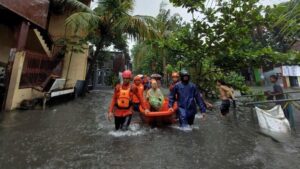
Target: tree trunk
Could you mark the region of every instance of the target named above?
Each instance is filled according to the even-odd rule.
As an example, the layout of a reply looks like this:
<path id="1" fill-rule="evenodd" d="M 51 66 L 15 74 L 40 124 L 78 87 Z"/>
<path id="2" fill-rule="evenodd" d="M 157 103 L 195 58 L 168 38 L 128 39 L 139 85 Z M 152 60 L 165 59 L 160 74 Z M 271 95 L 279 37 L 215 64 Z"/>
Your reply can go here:
<path id="1" fill-rule="evenodd" d="M 165 84 L 166 86 L 167 84 L 167 78 L 166 65 L 166 58 L 164 54 L 163 57 L 163 81 Z"/>

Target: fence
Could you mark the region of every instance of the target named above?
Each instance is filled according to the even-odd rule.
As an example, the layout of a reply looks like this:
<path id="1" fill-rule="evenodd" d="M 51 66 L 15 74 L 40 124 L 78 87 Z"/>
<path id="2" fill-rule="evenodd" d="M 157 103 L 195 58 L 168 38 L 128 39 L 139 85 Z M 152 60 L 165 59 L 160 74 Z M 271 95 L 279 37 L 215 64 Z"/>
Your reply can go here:
<path id="1" fill-rule="evenodd" d="M 281 103 L 282 107 L 284 110 L 286 117 L 289 121 L 291 125 L 291 127 L 295 129 L 295 117 L 294 119 L 295 114 L 295 110 L 300 110 L 300 103 L 299 105 L 300 98 L 293 98 L 290 94 L 300 93 L 300 91 L 292 91 L 288 92 L 284 92 L 283 94 L 285 95 L 285 99 L 279 100 L 270 100 L 258 101 L 256 100 L 245 103 L 243 104 L 251 107 L 251 112 L 253 115 L 253 108 L 256 106 L 270 104 L 276 104 Z M 244 96 L 240 96 L 243 97 L 255 97 L 258 95 L 246 95 Z"/>
<path id="2" fill-rule="evenodd" d="M 41 85 L 54 71 L 56 75 L 60 76 L 62 71 L 62 63 L 57 60 L 53 59 L 53 60 L 46 55 L 30 51 L 26 51 L 25 59 L 24 61 L 22 73 L 20 83 L 20 88 L 27 88 Z"/>

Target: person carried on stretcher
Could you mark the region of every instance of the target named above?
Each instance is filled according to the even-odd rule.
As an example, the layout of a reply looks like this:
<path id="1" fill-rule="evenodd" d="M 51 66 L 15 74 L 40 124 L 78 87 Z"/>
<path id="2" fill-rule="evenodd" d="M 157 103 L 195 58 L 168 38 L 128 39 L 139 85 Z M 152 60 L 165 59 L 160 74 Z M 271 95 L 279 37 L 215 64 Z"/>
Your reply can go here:
<path id="1" fill-rule="evenodd" d="M 157 81 L 154 79 L 152 79 L 151 82 L 151 89 L 147 91 L 146 98 L 150 105 L 150 111 L 156 111 L 160 110 L 162 106 L 164 101 L 164 97 L 162 92 L 161 91 L 158 87 Z"/>

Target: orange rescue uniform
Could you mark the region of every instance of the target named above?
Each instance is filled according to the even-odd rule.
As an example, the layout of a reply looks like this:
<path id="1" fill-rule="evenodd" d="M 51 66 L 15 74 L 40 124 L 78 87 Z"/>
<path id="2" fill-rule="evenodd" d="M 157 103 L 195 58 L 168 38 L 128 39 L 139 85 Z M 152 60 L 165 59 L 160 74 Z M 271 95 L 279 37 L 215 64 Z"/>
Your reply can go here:
<path id="1" fill-rule="evenodd" d="M 136 96 L 138 100 L 139 100 L 142 107 L 144 108 L 145 106 L 143 99 L 143 95 L 141 94 L 136 86 L 129 84 L 118 84 L 115 88 L 111 103 L 110 107 L 109 108 L 109 112 L 113 112 L 114 114 L 114 116 L 120 117 L 124 117 L 130 115 L 132 115 L 133 111 L 132 108 L 132 104 L 128 105 L 130 106 L 126 108 L 121 108 L 117 106 L 119 101 L 119 105 L 120 103 L 121 105 L 122 99 L 125 98 L 127 97 L 124 95 L 130 94 L 128 95 L 130 102 L 133 102 L 133 97 Z M 121 94 L 120 96 L 121 91 L 124 96 L 123 98 L 122 98 Z M 125 103 L 124 103 L 126 106 L 126 100 Z M 125 100 L 127 99 L 123 99 Z"/>
<path id="2" fill-rule="evenodd" d="M 134 84 L 133 83 L 133 87 L 137 89 L 138 91 L 138 95 L 142 97 L 139 99 L 139 97 L 135 94 L 134 93 L 132 100 L 133 98 L 132 102 L 135 103 L 141 103 L 140 99 L 143 99 L 144 97 L 144 87 L 142 83 L 138 85 Z"/>

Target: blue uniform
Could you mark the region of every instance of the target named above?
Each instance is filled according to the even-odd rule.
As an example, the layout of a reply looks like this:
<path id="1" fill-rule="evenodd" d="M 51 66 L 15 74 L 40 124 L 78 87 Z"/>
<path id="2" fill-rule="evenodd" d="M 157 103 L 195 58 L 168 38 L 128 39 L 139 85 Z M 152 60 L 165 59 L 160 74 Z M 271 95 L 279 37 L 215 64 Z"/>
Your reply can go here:
<path id="1" fill-rule="evenodd" d="M 197 112 L 197 108 L 196 103 L 199 107 L 201 112 L 204 113 L 206 112 L 206 108 L 205 104 L 201 95 L 194 84 L 190 82 L 186 84 L 182 83 L 183 82 L 178 82 L 175 86 L 173 90 L 171 92 L 169 96 L 169 108 L 173 107 L 174 102 L 177 101 L 178 103 L 178 109 L 180 126 L 182 127 L 186 127 L 188 125 L 192 125 L 194 121 L 195 115 Z M 176 97 L 177 94 L 177 99 Z"/>

